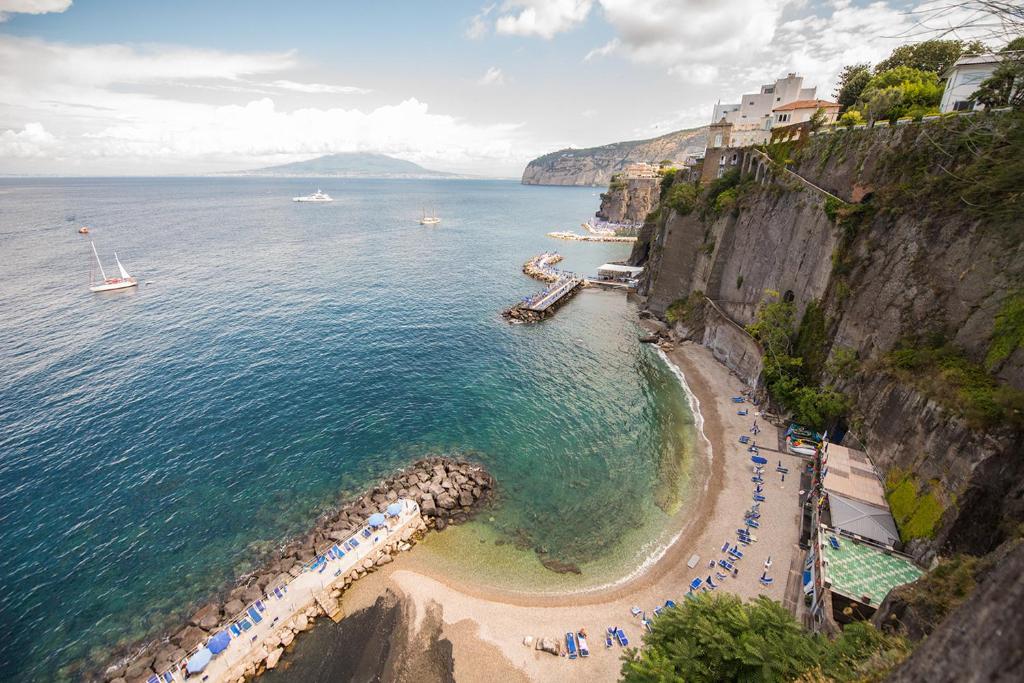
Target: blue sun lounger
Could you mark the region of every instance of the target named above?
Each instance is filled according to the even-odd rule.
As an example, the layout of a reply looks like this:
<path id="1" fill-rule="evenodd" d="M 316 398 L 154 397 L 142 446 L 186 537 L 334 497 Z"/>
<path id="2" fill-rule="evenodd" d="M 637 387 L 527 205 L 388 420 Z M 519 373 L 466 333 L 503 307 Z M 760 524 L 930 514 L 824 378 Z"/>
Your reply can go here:
<path id="1" fill-rule="evenodd" d="M 743 554 L 738 547 L 733 547 L 727 551 L 729 555 L 733 557 L 733 561 L 737 561 L 743 558 Z"/>
<path id="2" fill-rule="evenodd" d="M 264 619 L 254 607 L 249 607 L 247 611 L 248 615 L 252 618 L 253 622 L 257 624 L 261 622 Z"/>
<path id="3" fill-rule="evenodd" d="M 714 583 L 711 576 L 709 575 L 705 581 L 705 582 L 712 590 L 717 589 L 718 585 Z"/>
<path id="4" fill-rule="evenodd" d="M 257 609 L 261 612 L 267 611 L 264 604 L 262 600 L 257 600 L 255 604 Z"/>
<path id="5" fill-rule="evenodd" d="M 756 520 L 750 519 L 745 520 L 745 524 L 749 527 L 755 528 L 759 528 L 759 524 Z"/>
<path id="6" fill-rule="evenodd" d="M 247 631 L 251 629 L 252 625 L 248 619 L 243 619 L 238 622 L 241 627 L 243 631 Z"/>
<path id="7" fill-rule="evenodd" d="M 666 608 L 672 608 L 676 607 L 676 603 L 674 601 L 670 599 L 671 600 L 666 600 L 665 605 Z"/>
<path id="8" fill-rule="evenodd" d="M 758 502 L 762 502 L 766 500 L 765 496 L 758 494 L 754 494 L 753 496 L 753 500 Z"/>
<path id="9" fill-rule="evenodd" d="M 338 558 L 342 558 L 343 557 L 345 553 L 341 550 L 337 544 L 333 545 L 333 549 L 335 553 Z"/>
<path id="10" fill-rule="evenodd" d="M 283 593 L 282 593 L 280 588 L 279 587 L 274 589 L 274 593 L 278 599 L 283 599 Z"/>
<path id="11" fill-rule="evenodd" d="M 829 536 L 829 542 L 831 547 L 836 550 L 839 550 L 841 546 L 838 540 L 835 536 Z"/>
<path id="12" fill-rule="evenodd" d="M 730 572 L 734 570 L 734 565 L 723 559 L 718 560 L 718 565 L 723 568 Z"/>
<path id="13" fill-rule="evenodd" d="M 760 476 L 756 476 L 751 478 L 751 482 L 758 484 L 763 484 L 764 480 Z"/>
<path id="14" fill-rule="evenodd" d="M 747 416 L 748 414 L 748 410 L 746 409 L 742 409 L 737 411 L 737 415 L 742 416 Z"/>
<path id="15" fill-rule="evenodd" d="M 629 645 L 629 641 L 625 633 L 622 628 L 617 628 L 615 634 L 620 646 L 625 647 Z"/>
<path id="16" fill-rule="evenodd" d="M 365 528 L 362 533 L 362 537 L 366 538 L 370 537 L 372 532 L 371 532 L 369 528 Z"/>
<path id="17" fill-rule="evenodd" d="M 163 680 L 167 683 L 173 683 L 173 674 L 170 672 L 165 672 L 163 675 Z"/>
<path id="18" fill-rule="evenodd" d="M 745 399 L 742 397 L 731 397 L 733 398 L 731 400 L 735 403 L 743 403 Z"/>
<path id="19" fill-rule="evenodd" d="M 663 607 L 659 606 L 654 609 L 654 613 L 655 617 L 662 616 L 660 615 L 664 612 Z"/>
<path id="20" fill-rule="evenodd" d="M 232 635 L 237 638 L 241 635 L 241 631 L 237 624 L 231 624 L 229 628 Z"/>
<path id="21" fill-rule="evenodd" d="M 572 632 L 566 632 L 565 638 L 566 642 L 567 654 L 569 659 L 577 659 L 577 652 L 575 636 Z"/>
<path id="22" fill-rule="evenodd" d="M 160 683 L 160 679 L 155 675 L 151 675 L 147 680 L 146 683 Z"/>
<path id="23" fill-rule="evenodd" d="M 614 627 L 607 627 L 605 634 L 605 642 L 606 648 L 611 648 L 613 645 L 613 635 Z"/>
<path id="24" fill-rule="evenodd" d="M 745 444 L 749 443 L 750 439 L 748 435 L 743 435 L 739 437 L 739 441 L 741 444 Z"/>
<path id="25" fill-rule="evenodd" d="M 350 544 L 353 549 L 358 546 L 360 545 L 357 539 L 353 538 L 349 541 Z"/>
<path id="26" fill-rule="evenodd" d="M 703 582 L 702 578 L 695 578 L 690 582 L 689 587 L 690 591 L 694 591 L 700 588 Z"/>

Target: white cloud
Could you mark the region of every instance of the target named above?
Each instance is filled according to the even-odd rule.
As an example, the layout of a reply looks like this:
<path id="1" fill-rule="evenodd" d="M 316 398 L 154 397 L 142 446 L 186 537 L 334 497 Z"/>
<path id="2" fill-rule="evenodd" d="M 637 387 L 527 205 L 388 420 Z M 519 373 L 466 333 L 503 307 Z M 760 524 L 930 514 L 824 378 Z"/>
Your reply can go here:
<path id="1" fill-rule="evenodd" d="M 0 133 L 0 158 L 5 157 L 19 158 L 40 157 L 44 156 L 56 147 L 57 139 L 51 134 L 38 122 L 26 123 L 24 127 L 19 133 L 13 130 L 6 130 Z"/>
<path id="2" fill-rule="evenodd" d="M 0 172 L 12 172 L 20 167 L 11 160 L 31 158 L 63 159 L 85 172 L 101 163 L 128 172 L 143 165 L 152 170 L 197 171 L 223 167 L 250 168 L 254 160 L 279 155 L 306 155 L 352 151 L 378 152 L 452 168 L 509 169 L 539 151 L 526 144 L 518 123 L 474 123 L 453 115 L 431 111 L 426 103 L 414 98 L 397 98 L 397 102 L 370 107 L 282 107 L 300 94 L 363 92 L 353 87 L 301 82 L 288 77 L 302 69 L 295 54 L 242 54 L 174 48 L 137 48 L 119 45 L 72 46 L 0 35 L 0 120 L 15 122 L 25 128 L 0 133 Z M 487 72 L 494 83 L 501 82 L 500 69 Z M 225 106 L 223 98 L 246 97 Z M 280 76 L 261 84 L 267 74 Z"/>
<path id="3" fill-rule="evenodd" d="M 620 45 L 620 41 L 618 38 L 614 38 L 604 45 L 600 47 L 592 49 L 585 55 L 584 60 L 588 62 L 595 58 L 608 56 L 609 55 L 614 54 Z"/>
<path id="4" fill-rule="evenodd" d="M 18 13 L 31 14 L 62 13 L 67 10 L 72 4 L 72 0 L 0 0 L 0 22 L 6 21 L 10 14 Z"/>
<path id="5" fill-rule="evenodd" d="M 482 86 L 499 85 L 504 85 L 504 75 L 500 68 L 491 66 L 477 82 L 477 84 Z"/>
<path id="6" fill-rule="evenodd" d="M 351 86 L 342 86 L 314 83 L 303 83 L 287 80 L 276 80 L 268 84 L 273 87 L 296 92 L 311 94 L 369 94 L 371 90 L 363 88 Z"/>
<path id="7" fill-rule="evenodd" d="M 496 33 L 511 35 L 536 36 L 549 39 L 558 33 L 566 31 L 583 22 L 589 14 L 593 5 L 593 0 L 506 0 L 502 7 L 503 14 L 496 19 L 495 28 Z"/>
<path id="8" fill-rule="evenodd" d="M 496 7 L 495 3 L 482 8 L 482 10 L 468 20 L 465 35 L 472 40 L 479 40 L 485 37 L 489 31 L 489 26 L 487 18 Z"/>

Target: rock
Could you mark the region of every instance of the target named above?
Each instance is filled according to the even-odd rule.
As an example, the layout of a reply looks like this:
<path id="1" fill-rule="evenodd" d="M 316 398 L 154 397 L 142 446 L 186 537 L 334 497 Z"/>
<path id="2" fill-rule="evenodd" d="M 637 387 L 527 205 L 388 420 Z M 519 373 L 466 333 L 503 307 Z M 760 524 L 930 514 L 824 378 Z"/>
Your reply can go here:
<path id="1" fill-rule="evenodd" d="M 376 566 L 383 566 L 392 562 L 393 562 L 393 558 L 389 554 L 384 554 L 379 558 L 378 558 L 376 562 Z"/>
<path id="2" fill-rule="evenodd" d="M 221 614 L 221 610 L 219 605 L 215 603 L 209 603 L 201 608 L 190 617 L 189 624 L 196 626 L 200 626 L 205 620 L 208 624 L 211 616 L 214 622 L 213 627 L 218 622 Z M 211 628 L 212 626 L 203 628 Z"/>
<path id="3" fill-rule="evenodd" d="M 547 638 L 541 638 L 537 643 L 537 649 L 541 651 L 547 652 L 558 657 L 560 654 L 560 645 L 559 640 Z"/>
<path id="4" fill-rule="evenodd" d="M 296 564 L 291 567 L 288 571 L 288 574 L 292 577 L 297 577 L 302 573 L 302 569 L 300 565 Z"/>
<path id="5" fill-rule="evenodd" d="M 295 630 L 300 632 L 312 628 L 312 624 L 305 614 L 300 614 L 295 618 L 293 623 Z"/>
<path id="6" fill-rule="evenodd" d="M 446 519 L 438 516 L 435 520 L 435 529 L 438 531 L 442 531 L 446 528 L 448 524 Z"/>
<path id="7" fill-rule="evenodd" d="M 113 679 L 122 678 L 126 670 L 126 665 L 119 663 L 109 666 L 104 673 L 104 677 L 108 679 Z"/>
<path id="8" fill-rule="evenodd" d="M 122 677 L 118 677 L 116 678 L 110 679 L 109 683 L 127 683 L 127 681 Z"/>
<path id="9" fill-rule="evenodd" d="M 187 651 L 191 651 L 198 643 L 205 639 L 207 634 L 198 627 L 190 625 L 178 633 L 175 637 L 179 646 Z"/>
<path id="10" fill-rule="evenodd" d="M 290 645 L 294 640 L 295 637 L 291 630 L 286 629 L 281 635 L 281 646 L 286 647 Z"/>
<path id="11" fill-rule="evenodd" d="M 348 539 L 351 535 L 351 531 L 348 529 L 343 529 L 339 530 L 333 530 L 328 533 L 328 537 L 333 541 L 342 542 Z"/>
<path id="12" fill-rule="evenodd" d="M 268 670 L 272 669 L 276 667 L 280 659 L 283 654 L 283 648 L 276 648 L 269 653 L 266 659 L 266 667 Z"/>
<path id="13" fill-rule="evenodd" d="M 459 504 L 463 507 L 467 508 L 472 506 L 474 502 L 474 499 L 471 493 L 464 491 L 459 495 Z"/>
<path id="14" fill-rule="evenodd" d="M 373 560 L 369 558 L 365 558 L 361 564 L 361 566 L 365 569 L 371 569 L 373 566 Z"/>
<path id="15" fill-rule="evenodd" d="M 431 483 L 428 488 L 429 493 L 436 498 L 437 497 L 442 495 L 445 493 L 445 489 L 439 484 Z"/>
<path id="16" fill-rule="evenodd" d="M 540 558 L 541 564 L 546 568 L 557 573 L 565 573 L 580 574 L 582 573 L 578 566 L 572 563 L 561 561 L 541 555 Z"/>
<path id="17" fill-rule="evenodd" d="M 248 588 L 242 595 L 242 600 L 248 604 L 261 599 L 264 594 L 257 586 L 253 585 Z"/>
<path id="18" fill-rule="evenodd" d="M 422 514 L 429 516 L 435 516 L 437 511 L 437 510 L 434 498 L 428 494 L 421 500 L 420 506 Z"/>
<path id="19" fill-rule="evenodd" d="M 393 502 L 399 499 L 399 495 L 393 490 L 389 490 L 385 496 L 387 501 Z"/>
<path id="20" fill-rule="evenodd" d="M 263 644 L 267 648 L 272 650 L 280 645 L 281 639 L 279 635 L 275 633 L 272 633 L 265 638 Z"/>
<path id="21" fill-rule="evenodd" d="M 225 604 L 224 611 L 225 615 L 230 618 L 245 610 L 245 604 L 240 600 L 234 599 Z M 285 574 L 289 580 L 291 577 Z"/>
<path id="22" fill-rule="evenodd" d="M 479 486 L 472 488 L 472 494 L 474 498 L 479 499 L 481 498 L 483 494 L 482 490 Z"/>
<path id="23" fill-rule="evenodd" d="M 529 648 L 533 648 L 535 641 L 534 636 L 526 636 L 523 640 L 523 645 Z"/>
<path id="24" fill-rule="evenodd" d="M 155 673 L 150 667 L 151 661 L 137 660 L 129 665 L 124 676 L 127 681 L 145 680 L 149 676 Z"/>
<path id="25" fill-rule="evenodd" d="M 260 576 L 257 583 L 262 590 L 266 590 L 266 588 L 274 578 L 274 574 L 269 573 Z"/>
<path id="26" fill-rule="evenodd" d="M 443 509 L 450 510 L 454 508 L 456 504 L 453 498 L 446 492 L 437 497 L 437 505 Z"/>

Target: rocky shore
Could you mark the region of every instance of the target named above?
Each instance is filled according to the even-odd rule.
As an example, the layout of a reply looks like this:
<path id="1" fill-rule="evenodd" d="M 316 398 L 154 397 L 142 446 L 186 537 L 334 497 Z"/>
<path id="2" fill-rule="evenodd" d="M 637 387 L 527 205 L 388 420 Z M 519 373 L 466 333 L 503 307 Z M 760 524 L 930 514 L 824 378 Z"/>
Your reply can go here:
<path id="1" fill-rule="evenodd" d="M 311 628 L 314 618 L 337 611 L 337 600 L 353 582 L 391 561 L 394 554 L 408 550 L 431 529 L 441 531 L 449 525 L 466 521 L 488 500 L 494 488 L 494 479 L 479 465 L 440 456 L 420 460 L 379 483 L 356 498 L 321 516 L 309 532 L 287 543 L 260 563 L 259 568 L 238 578 L 234 587 L 200 607 L 177 630 L 122 651 L 115 661 L 98 668 L 87 680 L 115 683 L 144 683 L 150 676 L 172 668 L 184 659 L 196 646 L 230 625 L 251 602 L 266 599 L 267 591 L 291 581 L 302 573 L 308 564 L 335 543 L 347 538 L 364 526 L 369 516 L 387 505 L 400 499 L 415 500 L 419 505 L 422 521 L 404 530 L 400 539 L 383 547 L 375 559 L 365 561 L 350 572 L 328 594 L 333 604 L 312 603 L 304 612 L 282 624 L 272 638 L 275 642 L 265 642 L 244 672 L 243 680 L 275 667 L 285 650 L 294 640 L 296 635 Z"/>
<path id="2" fill-rule="evenodd" d="M 534 257 L 529 260 L 523 265 L 522 272 L 532 278 L 545 282 L 553 283 L 558 281 L 562 276 L 551 267 L 564 259 L 560 254 L 553 254 L 545 253 Z"/>

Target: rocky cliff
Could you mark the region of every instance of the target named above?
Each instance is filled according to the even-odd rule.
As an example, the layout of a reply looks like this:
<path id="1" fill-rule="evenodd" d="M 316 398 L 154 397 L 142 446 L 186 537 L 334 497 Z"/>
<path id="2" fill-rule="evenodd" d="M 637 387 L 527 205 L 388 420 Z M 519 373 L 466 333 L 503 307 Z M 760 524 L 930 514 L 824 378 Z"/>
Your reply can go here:
<path id="1" fill-rule="evenodd" d="M 850 402 L 846 423 L 884 474 L 892 508 L 909 551 L 926 565 L 961 552 L 980 557 L 1014 542 L 1024 526 L 1024 253 L 1024 114 L 1004 113 L 955 118 L 891 128 L 843 131 L 768 146 L 766 153 L 748 148 L 724 159 L 724 176 L 701 191 L 678 178 L 665 184 L 658 208 L 642 230 L 629 262 L 647 267 L 639 289 L 651 314 L 667 318 L 678 334 L 704 343 L 749 381 L 760 367 L 750 361 L 759 344 L 738 330 L 757 321 L 759 307 L 767 300 L 792 301 L 802 333 L 814 340 L 818 379 L 841 390 Z M 1006 620 L 996 590 L 980 589 L 973 599 L 979 613 Z M 946 653 L 965 646 L 953 616 L 937 631 Z M 898 674 L 901 680 L 932 680 L 917 656 Z M 982 628 L 1002 643 L 994 651 L 1006 651 L 1006 633 Z M 1020 550 L 1011 557 L 1020 566 Z"/>
<path id="2" fill-rule="evenodd" d="M 681 161 L 687 153 L 698 153 L 705 147 L 707 136 L 707 127 L 676 131 L 653 139 L 623 142 L 585 149 L 568 148 L 547 154 L 529 162 L 522 176 L 522 184 L 600 186 L 609 183 L 612 175 L 623 171 L 630 163 L 645 162 L 657 164 L 664 160 Z"/>
<path id="3" fill-rule="evenodd" d="M 746 149 L 725 164 L 733 171 L 704 191 L 700 202 L 688 202 L 677 181 L 667 188 L 654 220 L 645 224 L 630 260 L 647 268 L 640 290 L 651 313 L 672 318 L 681 331 L 703 342 L 722 323 L 707 313 L 706 299 L 738 325 L 753 324 L 760 304 L 772 295 L 794 302 L 798 321 L 812 303 L 818 315 L 823 379 L 840 388 L 853 402 L 848 423 L 888 479 L 896 516 L 912 552 L 925 561 L 949 552 L 988 553 L 1013 536 L 1024 517 L 1024 402 L 1024 264 L 1021 159 L 1024 142 L 1022 115 L 1008 113 L 968 117 L 884 129 L 844 131 L 772 146 L 768 156 Z M 828 371 L 839 357 L 849 360 L 847 372 Z"/>
<path id="4" fill-rule="evenodd" d="M 601 203 L 596 215 L 600 219 L 614 223 L 643 223 L 645 219 L 656 206 L 660 187 L 660 178 L 622 178 L 614 175 L 607 191 L 601 194 Z"/>

